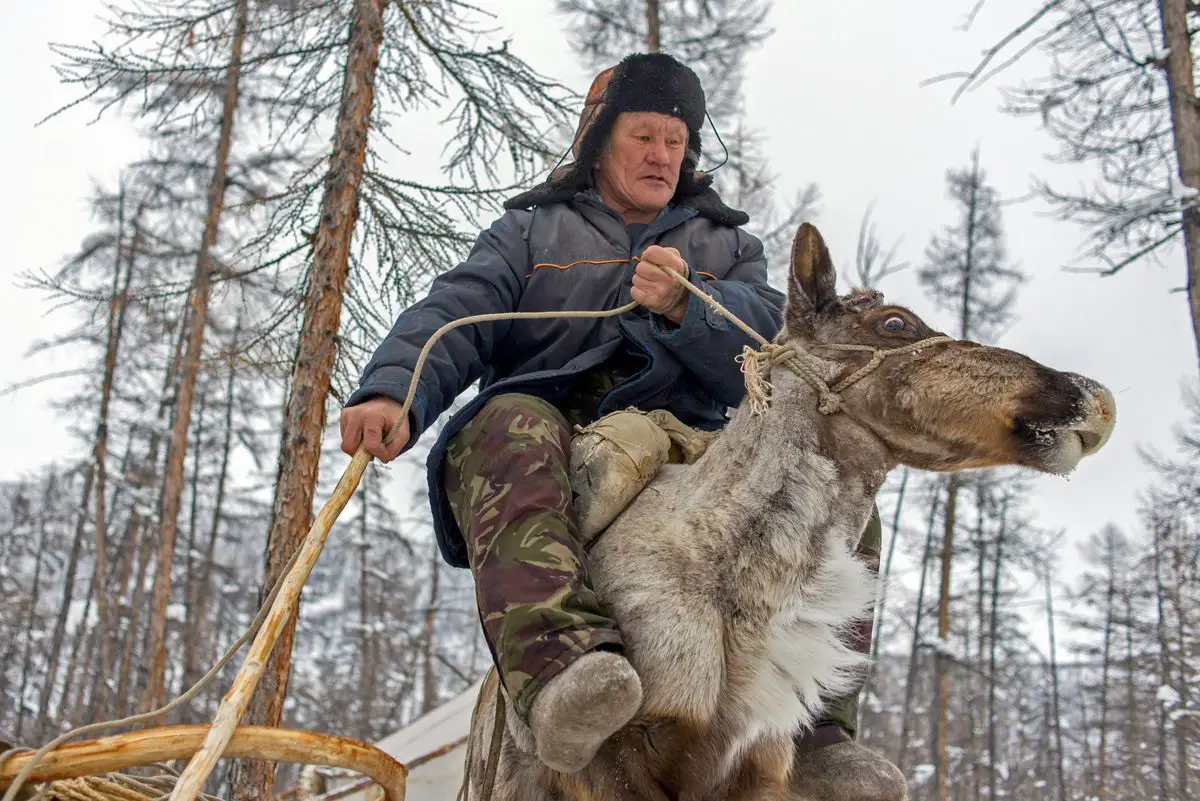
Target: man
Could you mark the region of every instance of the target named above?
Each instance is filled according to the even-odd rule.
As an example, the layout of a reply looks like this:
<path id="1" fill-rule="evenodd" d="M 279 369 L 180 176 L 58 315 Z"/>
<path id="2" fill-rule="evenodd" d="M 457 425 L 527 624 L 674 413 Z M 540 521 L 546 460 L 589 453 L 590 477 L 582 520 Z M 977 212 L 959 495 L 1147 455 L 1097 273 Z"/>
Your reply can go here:
<path id="1" fill-rule="evenodd" d="M 506 203 L 507 212 L 481 234 L 466 261 L 435 280 L 428 296 L 405 311 L 372 357 L 342 416 L 343 451 L 353 454 L 362 443 L 373 456 L 388 462 L 413 441 L 476 379 L 480 394 L 449 421 L 429 455 L 429 483 L 437 540 L 448 563 L 472 569 L 485 636 L 516 713 L 531 726 L 539 758 L 552 768 L 572 773 L 586 766 L 605 739 L 633 717 L 642 699 L 639 679 L 622 654 L 621 634 L 591 591 L 567 474 L 572 428 L 622 408 L 665 409 L 692 427 L 718 430 L 744 395 L 742 377 L 734 358 L 751 340 L 656 268 L 659 264 L 688 277 L 768 339 L 781 327 L 783 295 L 767 284 L 762 242 L 742 230 L 748 216 L 727 206 L 697 171 L 706 101 L 696 74 L 666 54 L 634 54 L 595 78 L 571 149 L 576 160 L 555 171 L 546 182 Z M 856 798 L 903 798 L 903 783 L 890 765 L 853 743 L 856 708 L 851 698 L 834 706 L 843 713 L 797 744 L 809 769 L 797 782 L 850 778 Z M 419 351 L 436 328 L 453 319 L 494 311 L 608 310 L 632 300 L 641 307 L 618 318 L 508 321 L 459 327 L 431 350 L 409 418 L 389 446 L 381 438 L 398 416 Z M 891 779 L 887 794 L 868 796 L 847 772 Z M 863 543 L 878 552 L 878 525 L 873 525 Z"/>

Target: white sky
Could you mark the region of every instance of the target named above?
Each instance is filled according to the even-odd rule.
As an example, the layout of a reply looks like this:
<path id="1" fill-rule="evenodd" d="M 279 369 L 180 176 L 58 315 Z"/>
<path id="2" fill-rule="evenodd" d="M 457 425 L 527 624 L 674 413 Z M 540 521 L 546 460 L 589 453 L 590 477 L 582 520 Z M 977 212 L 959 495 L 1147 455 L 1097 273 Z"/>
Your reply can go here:
<path id="1" fill-rule="evenodd" d="M 802 2 L 777 0 L 772 22 L 777 34 L 749 59 L 745 92 L 752 123 L 766 131 L 768 158 L 784 189 L 815 180 L 825 196 L 817 222 L 844 274 L 851 269 L 860 218 L 870 201 L 885 244 L 903 236 L 900 258 L 919 264 L 932 232 L 953 219 L 945 195 L 944 170 L 965 164 L 978 141 L 989 177 L 1007 198 L 1025 195 L 1033 174 L 1070 175 L 1043 159 L 1054 147 L 1033 121 L 1000 115 L 995 85 L 950 104 L 951 84 L 922 89 L 918 83 L 934 74 L 966 67 L 1034 4 L 1027 0 L 991 0 L 968 35 L 956 30 L 971 2 L 950 0 Z M 1172 425 L 1181 418 L 1180 379 L 1195 377 L 1196 363 L 1184 295 L 1169 291 L 1185 282 L 1180 252 L 1167 253 L 1163 267 L 1144 264 L 1107 279 L 1061 271 L 1083 245 L 1083 231 L 1051 219 L 1040 202 L 1009 207 L 1005 219 L 1010 254 L 1029 277 L 1020 294 L 1019 318 L 1000 343 L 1057 368 L 1084 373 L 1108 385 L 1118 400 L 1118 425 L 1108 448 L 1085 462 L 1070 479 L 1038 477 L 1032 506 L 1041 525 L 1066 528 L 1079 540 L 1109 522 L 1134 526 L 1136 494 L 1149 479 L 1136 454 L 1138 445 L 1168 446 Z M 5 123 L 0 132 L 0 224 L 4 241 L 0 266 L 0 385 L 60 368 L 53 362 L 22 357 L 33 338 L 54 334 L 66 319 L 48 312 L 38 295 L 16 288 L 15 276 L 25 269 L 54 269 L 92 229 L 85 202 L 92 177 L 110 180 L 142 147 L 128 125 L 111 117 L 89 127 L 90 113 L 79 109 L 34 129 L 35 120 L 75 95 L 57 82 L 47 41 L 84 43 L 101 31 L 95 20 L 103 5 L 92 0 L 46 0 L 6 5 L 0 19 L 0 102 Z M 9 479 L 77 447 L 45 405 L 56 390 L 52 384 L 0 397 L 0 418 L 8 425 L 0 458 L 0 479 Z M 568 48 L 551 0 L 479 0 L 478 5 L 500 12 L 499 24 L 514 35 L 514 49 L 535 66 L 584 91 L 590 79 Z M 882 287 L 892 300 L 910 305 L 933 324 L 953 328 L 915 288 L 915 273 L 889 277 Z M 428 145 L 435 157 L 442 144 L 431 134 Z M 1068 567 L 1075 557 L 1073 548 L 1062 553 Z M 718 151 L 709 131 L 706 152 Z"/>

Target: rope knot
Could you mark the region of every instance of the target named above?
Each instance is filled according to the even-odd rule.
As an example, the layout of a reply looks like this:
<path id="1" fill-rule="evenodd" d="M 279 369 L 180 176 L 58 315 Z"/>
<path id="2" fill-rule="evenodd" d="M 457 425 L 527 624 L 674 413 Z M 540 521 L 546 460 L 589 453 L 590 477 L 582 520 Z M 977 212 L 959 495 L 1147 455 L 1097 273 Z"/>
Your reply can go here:
<path id="1" fill-rule="evenodd" d="M 818 410 L 821 414 L 830 415 L 840 411 L 843 405 L 840 396 L 832 392 L 822 392 L 818 406 Z"/>
<path id="2" fill-rule="evenodd" d="M 782 345 L 774 343 L 765 343 L 757 350 L 748 346 L 744 346 L 742 354 L 734 359 L 740 364 L 746 387 L 746 398 L 753 415 L 758 416 L 764 414 L 769 406 L 774 386 L 768 380 L 771 367 L 793 357 L 794 349 L 789 345 Z"/>

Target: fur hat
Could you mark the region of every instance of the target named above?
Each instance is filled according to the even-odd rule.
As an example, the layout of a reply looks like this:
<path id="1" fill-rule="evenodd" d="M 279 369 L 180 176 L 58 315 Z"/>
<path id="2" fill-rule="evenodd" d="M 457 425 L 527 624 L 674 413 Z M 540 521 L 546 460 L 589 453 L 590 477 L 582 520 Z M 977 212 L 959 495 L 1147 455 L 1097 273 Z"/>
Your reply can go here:
<path id="1" fill-rule="evenodd" d="M 706 115 L 706 98 L 698 77 L 692 70 L 671 56 L 663 53 L 634 53 L 599 73 L 593 80 L 574 136 L 571 150 L 574 160 L 552 171 L 546 182 L 509 200 L 504 207 L 512 209 L 565 200 L 579 191 L 593 186 L 592 171 L 617 117 L 623 112 L 651 111 L 677 117 L 686 124 L 689 134 L 688 144 L 673 202 L 695 206 L 703 216 L 731 225 L 742 225 L 748 222 L 748 216 L 725 205 L 711 187 L 712 177 L 695 170 L 702 152 L 701 131 Z"/>
<path id="2" fill-rule="evenodd" d="M 635 54 L 626 57 L 617 65 L 604 70 L 592 81 L 573 143 L 572 152 L 576 160 L 584 164 L 593 164 L 617 117 L 623 112 L 655 112 L 679 118 L 686 124 L 689 134 L 688 149 L 697 161 L 701 152 L 701 130 L 705 117 L 705 95 L 699 80 L 693 71 L 669 55 L 661 53 Z"/>

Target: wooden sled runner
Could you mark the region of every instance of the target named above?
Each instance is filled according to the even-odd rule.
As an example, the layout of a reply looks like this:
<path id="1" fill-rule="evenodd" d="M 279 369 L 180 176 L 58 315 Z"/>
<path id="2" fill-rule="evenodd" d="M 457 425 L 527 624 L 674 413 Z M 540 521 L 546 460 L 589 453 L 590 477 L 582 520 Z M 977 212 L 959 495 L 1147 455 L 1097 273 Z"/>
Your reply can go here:
<path id="1" fill-rule="evenodd" d="M 165 770 L 159 776 L 138 776 L 116 772 L 194 756 L 200 749 L 210 725 L 183 725 L 154 728 L 60 746 L 40 760 L 23 788 L 31 799 L 42 789 L 45 801 L 138 801 L 165 797 L 173 789 L 176 777 Z M 267 727 L 245 726 L 236 729 L 224 756 L 299 763 L 352 770 L 369 777 L 381 788 L 385 801 L 405 801 L 407 767 L 373 745 L 349 738 L 321 733 Z M 15 754 L 0 765 L 0 794 L 6 791 L 30 758 L 32 752 Z"/>

